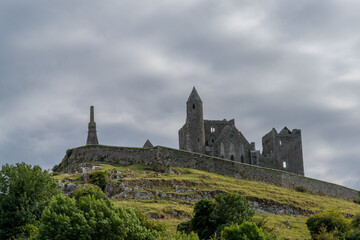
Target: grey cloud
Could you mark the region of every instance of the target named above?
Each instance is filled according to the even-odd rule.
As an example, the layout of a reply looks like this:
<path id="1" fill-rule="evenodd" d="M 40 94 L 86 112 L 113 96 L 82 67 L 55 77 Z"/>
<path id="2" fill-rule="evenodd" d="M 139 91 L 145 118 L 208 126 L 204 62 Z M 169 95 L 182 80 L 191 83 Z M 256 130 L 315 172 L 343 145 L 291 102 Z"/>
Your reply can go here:
<path id="1" fill-rule="evenodd" d="M 87 129 L 89 105 L 94 105 L 100 143 L 111 145 L 142 146 L 148 137 L 153 144 L 177 147 L 177 131 L 185 121 L 185 103 L 192 86 L 196 86 L 204 102 L 205 119 L 235 118 L 238 128 L 261 149 L 261 137 L 273 127 L 280 129 L 285 126 L 302 129 L 305 161 L 305 175 L 323 179 L 359 189 L 358 143 L 360 139 L 358 94 L 360 73 L 356 72 L 358 66 L 359 38 L 354 22 L 358 22 L 358 3 L 351 1 L 339 2 L 335 1 L 317 2 L 304 0 L 295 2 L 283 1 L 184 1 L 97 1 L 71 1 L 51 2 L 38 0 L 33 2 L 8 0 L 0 2 L 0 111 L 0 161 L 11 163 L 23 161 L 49 168 L 61 161 L 66 149 L 85 144 Z"/>

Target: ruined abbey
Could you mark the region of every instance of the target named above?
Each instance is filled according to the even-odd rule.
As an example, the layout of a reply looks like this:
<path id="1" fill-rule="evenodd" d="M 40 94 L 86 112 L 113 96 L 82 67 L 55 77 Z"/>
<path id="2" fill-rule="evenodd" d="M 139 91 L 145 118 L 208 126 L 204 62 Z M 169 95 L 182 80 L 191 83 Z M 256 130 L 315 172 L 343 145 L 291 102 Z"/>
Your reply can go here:
<path id="1" fill-rule="evenodd" d="M 291 172 L 300 175 L 304 175 L 301 134 L 301 130 L 295 129 L 291 131 L 285 127 L 278 133 L 274 128 L 262 138 L 262 142 L 263 152 L 256 150 L 254 142 L 249 143 L 242 133 L 236 128 L 234 119 L 230 120 L 203 120 L 203 104 L 199 95 L 194 87 L 186 103 L 186 122 L 183 127 L 179 130 L 179 147 L 183 150 L 200 153 L 244 163 Z"/>
<path id="2" fill-rule="evenodd" d="M 94 117 L 94 107 L 90 106 L 90 121 L 88 125 L 88 134 L 86 146 L 76 147 L 67 152 L 60 164 L 55 166 L 53 170 L 60 172 L 72 172 L 81 171 L 81 166 L 94 162 L 125 165 L 142 164 L 167 171 L 174 167 L 191 168 L 223 175 L 225 176 L 263 182 L 289 189 L 295 190 L 302 187 L 309 193 L 350 200 L 357 199 L 359 195 L 358 191 L 334 184 L 305 177 L 303 163 L 302 150 L 301 131 L 296 129 L 291 131 L 286 127 L 279 132 L 273 129 L 262 138 L 263 151 L 256 150 L 255 143 L 250 143 L 236 127 L 234 120 L 203 120 L 203 102 L 194 87 L 186 104 L 187 113 L 186 122 L 179 132 L 179 142 L 180 150 L 161 146 L 153 146 L 148 139 L 142 147 L 128 147 L 99 145 Z"/>
<path id="3" fill-rule="evenodd" d="M 179 130 L 179 148 L 186 151 L 204 154 L 211 156 L 232 160 L 237 162 L 286 171 L 300 175 L 304 175 L 304 171 L 302 149 L 301 130 L 297 129 L 290 130 L 285 127 L 278 133 L 274 128 L 262 138 L 262 144 L 263 150 L 261 155 L 260 150 L 256 150 L 254 142 L 249 143 L 242 133 L 236 128 L 234 119 L 230 120 L 203 120 L 203 104 L 199 95 L 194 87 L 186 103 L 186 122 L 183 127 Z M 88 135 L 86 145 L 98 145 L 98 140 L 96 130 L 96 124 L 94 120 L 94 107 L 90 106 L 90 121 L 88 125 Z M 144 146 L 145 148 L 152 147 L 151 141 L 147 140 Z"/>

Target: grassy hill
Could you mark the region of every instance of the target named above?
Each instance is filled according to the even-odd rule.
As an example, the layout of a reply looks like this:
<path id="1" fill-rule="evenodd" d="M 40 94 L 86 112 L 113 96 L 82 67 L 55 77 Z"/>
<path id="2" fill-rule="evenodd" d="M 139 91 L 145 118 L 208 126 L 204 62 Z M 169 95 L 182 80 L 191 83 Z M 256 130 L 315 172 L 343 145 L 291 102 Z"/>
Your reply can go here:
<path id="1" fill-rule="evenodd" d="M 285 239 L 311 239 L 305 224 L 308 215 L 327 209 L 336 208 L 349 217 L 360 212 L 360 205 L 348 201 L 316 195 L 306 193 L 306 189 L 298 189 L 300 192 L 283 188 L 268 184 L 228 177 L 199 170 L 175 167 L 171 168 L 156 168 L 139 164 L 127 166 L 102 164 L 98 163 L 81 164 L 82 168 L 96 170 L 107 170 L 110 179 L 106 187 L 105 191 L 115 204 L 132 207 L 142 211 L 151 218 L 164 224 L 168 233 L 175 232 L 178 224 L 192 217 L 194 204 L 202 198 L 212 198 L 222 192 L 235 192 L 244 195 L 252 204 L 257 211 L 255 219 L 259 220 L 264 218 L 266 222 L 266 228 Z M 83 173 L 65 174 L 54 173 L 54 177 L 60 181 L 65 189 L 78 184 L 83 184 L 85 179 Z"/>

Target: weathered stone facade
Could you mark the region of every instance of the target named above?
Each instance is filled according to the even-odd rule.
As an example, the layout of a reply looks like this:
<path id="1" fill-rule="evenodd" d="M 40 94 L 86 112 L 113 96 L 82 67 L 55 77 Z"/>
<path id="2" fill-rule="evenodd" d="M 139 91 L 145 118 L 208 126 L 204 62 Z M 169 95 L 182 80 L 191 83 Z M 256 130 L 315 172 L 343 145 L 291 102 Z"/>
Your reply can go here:
<path id="1" fill-rule="evenodd" d="M 86 145 L 97 145 L 98 143 L 97 133 L 96 128 L 96 124 L 94 120 L 94 106 L 91 106 L 90 109 L 90 121 L 88 125 L 88 135 Z"/>
<path id="2" fill-rule="evenodd" d="M 187 111 L 186 122 L 183 127 L 179 130 L 179 149 L 199 153 L 204 153 L 211 156 L 232 160 L 243 163 L 251 164 L 285 171 L 301 175 L 304 175 L 301 135 L 301 131 L 297 129 L 290 131 L 286 127 L 279 133 L 274 129 L 263 137 L 263 153 L 255 149 L 255 142 L 249 143 L 242 133 L 235 127 L 235 120 L 203 120 L 203 103 L 194 86 L 187 102 Z"/>

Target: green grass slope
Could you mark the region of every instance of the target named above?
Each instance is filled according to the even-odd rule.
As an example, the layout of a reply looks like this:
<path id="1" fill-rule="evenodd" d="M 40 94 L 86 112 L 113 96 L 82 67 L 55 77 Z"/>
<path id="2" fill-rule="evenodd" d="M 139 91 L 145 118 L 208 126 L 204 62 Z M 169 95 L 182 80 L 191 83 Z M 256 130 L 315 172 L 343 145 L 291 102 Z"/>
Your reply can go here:
<path id="1" fill-rule="evenodd" d="M 176 227 L 179 223 L 192 217 L 195 202 L 202 198 L 210 198 L 221 192 L 235 192 L 243 195 L 250 200 L 260 203 L 262 207 L 255 216 L 256 220 L 265 219 L 266 223 L 266 228 L 284 239 L 310 239 L 310 235 L 305 225 L 306 215 L 328 209 L 338 209 L 349 217 L 360 212 L 360 205 L 348 201 L 300 192 L 283 188 L 268 184 L 233 178 L 198 170 L 175 167 L 170 169 L 155 169 L 150 166 L 140 165 L 123 166 L 94 163 L 87 163 L 90 167 L 95 165 L 104 170 L 110 170 L 110 181 L 107 190 L 115 204 L 131 207 L 138 209 L 157 221 L 165 224 L 167 233 L 172 233 L 176 231 Z M 72 174 L 58 174 L 54 173 L 54 177 L 60 181 L 63 185 L 72 183 L 79 184 L 84 184 L 82 174 L 78 173 Z M 295 209 L 295 213 L 286 211 L 282 209 Z"/>

